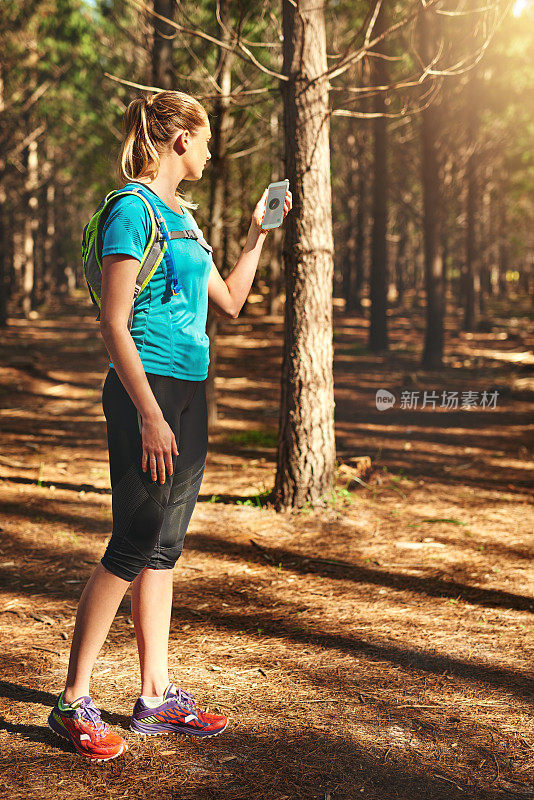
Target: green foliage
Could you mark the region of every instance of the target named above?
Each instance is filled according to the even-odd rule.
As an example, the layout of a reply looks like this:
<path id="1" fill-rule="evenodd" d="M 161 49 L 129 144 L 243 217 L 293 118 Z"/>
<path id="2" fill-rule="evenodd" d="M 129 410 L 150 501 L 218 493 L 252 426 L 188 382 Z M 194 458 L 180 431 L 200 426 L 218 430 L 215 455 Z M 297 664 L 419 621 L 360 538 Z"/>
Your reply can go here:
<path id="1" fill-rule="evenodd" d="M 236 505 L 248 506 L 252 506 L 260 508 L 264 507 L 271 496 L 271 491 L 265 489 L 264 491 L 246 498 L 245 500 L 236 500 Z"/>
<path id="2" fill-rule="evenodd" d="M 230 443 L 241 446 L 259 448 L 272 448 L 277 446 L 277 431 L 264 429 L 252 429 L 229 434 L 227 438 Z"/>

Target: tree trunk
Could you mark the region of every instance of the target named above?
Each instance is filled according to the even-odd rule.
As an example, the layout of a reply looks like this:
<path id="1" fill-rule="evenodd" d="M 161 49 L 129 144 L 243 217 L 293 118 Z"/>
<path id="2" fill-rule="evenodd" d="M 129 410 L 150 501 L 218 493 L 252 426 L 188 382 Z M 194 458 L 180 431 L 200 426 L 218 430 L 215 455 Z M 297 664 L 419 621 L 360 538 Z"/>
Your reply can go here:
<path id="1" fill-rule="evenodd" d="M 8 311 L 7 306 L 8 289 L 7 262 L 7 237 L 6 202 L 6 193 L 3 185 L 0 183 L 0 328 L 5 328 L 7 325 L 7 315 Z"/>
<path id="2" fill-rule="evenodd" d="M 387 131 L 385 113 L 385 98 L 383 92 L 378 92 L 374 101 L 374 111 L 382 115 L 373 119 L 374 139 L 373 225 L 372 230 L 370 284 L 371 309 L 369 335 L 369 348 L 373 353 L 388 349 L 387 310 L 387 197 L 388 192 L 387 157 Z M 375 58 L 372 63 L 371 82 L 377 85 L 385 85 L 388 81 L 388 73 L 385 59 Z M 384 5 L 382 2 L 376 21 L 374 33 L 377 36 L 384 32 L 386 25 Z M 380 43 L 379 50 L 374 52 L 384 52 L 384 44 Z"/>
<path id="3" fill-rule="evenodd" d="M 347 162 L 347 173 L 345 203 L 347 211 L 347 220 L 344 240 L 346 244 L 342 260 L 342 288 L 346 312 L 351 312 L 359 308 L 359 299 L 355 293 L 357 262 L 357 253 L 356 249 L 357 241 L 359 207 L 362 199 L 358 196 L 358 145 L 356 135 L 350 134 L 347 138 L 347 143 L 350 154 L 346 152 Z"/>
<path id="4" fill-rule="evenodd" d="M 448 296 L 450 284 L 450 274 L 449 267 L 451 263 L 451 255 L 454 256 L 454 248 L 452 240 L 452 235 L 450 223 L 451 211 L 453 207 L 453 201 L 451 195 L 451 187 L 453 183 L 453 178 L 454 162 L 450 153 L 445 159 L 443 165 L 443 175 L 442 182 L 444 187 L 443 196 L 443 210 L 441 216 L 441 228 L 440 233 L 443 270 L 443 311 L 444 327 L 447 315 L 448 301 Z"/>
<path id="5" fill-rule="evenodd" d="M 9 282 L 8 277 L 8 235 L 9 229 L 7 217 L 7 203 L 6 180 L 7 176 L 6 163 L 4 158 L 0 155 L 0 329 L 7 326 Z M 5 107 L 4 98 L 4 67 L 0 63 L 0 114 L 4 112 Z"/>
<path id="6" fill-rule="evenodd" d="M 75 270 L 67 259 L 65 245 L 69 235 L 69 229 L 65 221 L 64 209 L 69 208 L 70 198 L 72 188 L 70 184 L 56 181 L 55 200 L 55 216 L 56 244 L 57 248 L 55 262 L 56 290 L 59 295 L 69 295 L 74 291 L 76 284 L 76 274 L 79 274 L 80 270 Z"/>
<path id="7" fill-rule="evenodd" d="M 165 90 L 173 89 L 175 83 L 172 57 L 173 39 L 166 38 L 176 33 L 174 28 L 156 17 L 153 17 L 154 33 L 152 52 L 152 85 Z M 170 20 L 174 20 L 175 0 L 153 0 L 153 8 L 156 13 Z"/>
<path id="8" fill-rule="evenodd" d="M 43 304 L 44 296 L 44 250 L 46 231 L 46 182 L 45 178 L 48 168 L 45 155 L 45 141 L 40 141 L 40 145 L 38 150 L 39 162 L 38 189 L 36 193 L 36 198 L 37 202 L 35 210 L 34 259 L 35 269 L 32 301 L 32 306 L 37 309 Z"/>
<path id="9" fill-rule="evenodd" d="M 491 234 L 490 278 L 489 279 L 489 294 L 492 298 L 498 294 L 498 287 L 499 269 L 498 265 L 499 259 L 499 225 L 500 221 L 497 217 L 498 211 L 498 202 L 496 196 L 498 189 L 498 184 L 494 175 L 493 177 L 490 195 L 489 222 Z"/>
<path id="10" fill-rule="evenodd" d="M 506 297 L 508 292 L 508 283 L 506 277 L 509 267 L 509 255 L 507 213 L 505 187 L 503 184 L 499 198 L 499 205 L 500 209 L 499 220 L 500 220 L 499 229 L 498 264 L 498 293 L 500 297 Z"/>
<path id="11" fill-rule="evenodd" d="M 269 268 L 268 272 L 269 278 L 269 313 L 273 315 L 281 313 L 282 307 L 281 293 L 282 291 L 282 271 L 281 267 L 282 255 L 282 226 L 271 231 Z M 271 180 L 275 182 L 283 179 L 282 173 L 283 158 L 274 144 L 271 148 L 272 157 L 271 176 Z M 279 128 L 278 111 L 276 107 L 271 113 L 270 126 L 270 131 L 273 142 L 279 142 Z"/>
<path id="12" fill-rule="evenodd" d="M 352 294 L 350 304 L 351 309 L 359 314 L 363 313 L 362 300 L 365 279 L 366 247 L 366 233 L 369 229 L 368 197 L 369 193 L 368 187 L 369 183 L 369 166 L 367 157 L 369 137 L 369 129 L 368 122 L 362 120 L 359 126 L 357 138 L 357 151 L 356 155 L 358 176 L 357 187 L 357 195 L 358 199 L 357 206 L 354 255 L 355 265 L 354 282 L 352 288 Z M 369 70 L 366 64 L 362 64 L 361 73 L 361 81 L 363 87 L 369 85 Z M 367 98 L 363 97 L 361 103 L 362 112 L 367 109 L 369 102 Z"/>
<path id="13" fill-rule="evenodd" d="M 401 203 L 398 213 L 398 244 L 395 263 L 396 293 L 397 293 L 397 305 L 401 306 L 404 299 L 406 266 L 407 262 L 406 254 L 407 248 L 407 213 Z"/>
<path id="14" fill-rule="evenodd" d="M 228 49 L 220 47 L 219 52 L 218 75 L 222 93 L 217 99 L 214 112 L 213 139 L 211 166 L 209 244 L 213 247 L 213 259 L 224 278 L 226 275 L 225 252 L 225 221 L 226 195 L 228 180 L 228 143 L 232 126 L 232 118 L 230 112 L 230 102 L 232 66 L 234 57 Z M 215 378 L 217 370 L 217 314 L 210 308 L 208 313 L 207 330 L 210 341 L 210 362 L 206 384 L 206 391 L 208 414 L 208 425 L 212 427 L 217 421 L 217 405 L 215 387 Z M 220 0 L 220 16 L 223 24 L 228 23 L 229 7 L 229 0 Z M 222 41 L 230 41 L 230 28 L 226 25 L 223 29 L 219 25 L 219 35 Z"/>
<path id="15" fill-rule="evenodd" d="M 444 328 L 443 265 L 441 249 L 440 214 L 442 188 L 440 184 L 438 156 L 438 144 L 440 125 L 436 100 L 421 111 L 421 129 L 423 205 L 426 306 L 426 323 L 422 367 L 426 369 L 438 369 L 442 367 L 444 336 Z M 434 8 L 423 9 L 419 13 L 420 31 L 420 48 L 424 64 L 431 63 L 435 47 L 438 40 L 438 24 Z"/>
<path id="16" fill-rule="evenodd" d="M 43 292 L 45 302 L 49 302 L 52 298 L 55 292 L 54 277 L 54 265 L 56 248 L 55 237 L 55 186 L 53 181 L 54 171 L 54 155 L 53 148 L 48 141 L 46 152 L 46 187 L 45 220 L 44 251 L 43 257 L 44 265 L 44 283 Z"/>
<path id="17" fill-rule="evenodd" d="M 37 221 L 36 216 L 37 197 L 36 190 L 38 179 L 38 162 L 37 141 L 33 141 L 27 146 L 25 191 L 26 203 L 24 220 L 23 247 L 24 258 L 23 265 L 22 294 L 22 310 L 24 315 L 28 317 L 33 306 L 32 302 L 34 286 L 35 265 L 34 258 L 34 233 Z"/>
<path id="18" fill-rule="evenodd" d="M 490 224 L 490 191 L 488 179 L 484 180 L 485 186 L 482 197 L 481 212 L 480 268 L 480 288 L 478 300 L 478 309 L 480 314 L 485 315 L 487 308 L 487 299 L 490 293 L 490 284 L 491 278 L 490 267 L 492 247 L 492 240 Z"/>
<path id="19" fill-rule="evenodd" d="M 329 81 L 324 79 L 313 80 L 327 69 L 324 0 L 301 0 L 298 5 L 290 0 L 283 0 L 283 72 L 290 79 L 282 83 L 285 120 L 285 151 L 286 171 L 293 197 L 293 208 L 285 223 L 284 259 L 286 290 L 283 361 L 277 468 L 273 502 L 278 510 L 316 502 L 332 488 L 335 462 L 332 318 L 333 246 L 329 138 Z"/>
<path id="20" fill-rule="evenodd" d="M 362 314 L 362 298 L 365 276 L 365 254 L 366 228 L 368 228 L 368 162 L 366 156 L 367 151 L 366 144 L 368 140 L 367 130 L 362 126 L 359 131 L 357 156 L 358 166 L 358 175 L 357 192 L 358 198 L 356 222 L 355 253 L 355 278 L 352 290 L 351 308 L 355 311 Z"/>
<path id="21" fill-rule="evenodd" d="M 466 248 L 464 282 L 464 311 L 463 330 L 468 331 L 474 331 L 476 324 L 477 297 L 479 280 L 478 267 L 478 259 L 476 235 L 476 220 L 478 193 L 478 150 L 477 145 L 478 125 L 477 68 L 475 67 L 467 73 L 466 112 L 468 118 L 467 131 L 467 142 L 468 154 L 466 166 L 466 183 L 467 187 L 466 208 Z"/>

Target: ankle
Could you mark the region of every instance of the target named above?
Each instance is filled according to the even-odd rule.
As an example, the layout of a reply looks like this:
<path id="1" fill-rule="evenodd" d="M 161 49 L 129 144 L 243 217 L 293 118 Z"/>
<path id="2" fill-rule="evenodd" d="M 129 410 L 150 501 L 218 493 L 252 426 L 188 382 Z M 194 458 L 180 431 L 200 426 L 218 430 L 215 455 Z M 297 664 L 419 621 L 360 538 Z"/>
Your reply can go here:
<path id="1" fill-rule="evenodd" d="M 169 684 L 169 679 L 165 682 L 159 681 L 152 681 L 147 683 L 141 684 L 141 690 L 140 695 L 146 697 L 161 697 Z"/>
<path id="2" fill-rule="evenodd" d="M 89 695 L 89 690 L 84 687 L 78 690 L 76 687 L 66 687 L 63 693 L 62 702 L 66 705 L 68 705 L 76 700 L 82 696 Z"/>

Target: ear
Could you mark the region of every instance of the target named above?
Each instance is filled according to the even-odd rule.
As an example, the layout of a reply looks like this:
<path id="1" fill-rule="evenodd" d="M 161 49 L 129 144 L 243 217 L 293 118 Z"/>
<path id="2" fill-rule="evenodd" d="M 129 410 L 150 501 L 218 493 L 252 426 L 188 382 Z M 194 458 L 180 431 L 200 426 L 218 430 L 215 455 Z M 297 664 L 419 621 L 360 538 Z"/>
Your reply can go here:
<path id="1" fill-rule="evenodd" d="M 189 145 L 190 135 L 189 131 L 185 130 L 180 130 L 175 136 L 173 143 L 172 148 L 177 154 L 182 155 L 185 153 Z"/>

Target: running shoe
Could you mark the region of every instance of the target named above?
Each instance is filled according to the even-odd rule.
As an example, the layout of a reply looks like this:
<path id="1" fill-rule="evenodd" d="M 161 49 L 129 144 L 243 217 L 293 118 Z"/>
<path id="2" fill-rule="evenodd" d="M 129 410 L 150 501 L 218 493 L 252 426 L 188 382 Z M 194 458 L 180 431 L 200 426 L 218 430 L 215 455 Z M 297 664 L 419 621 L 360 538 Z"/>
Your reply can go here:
<path id="1" fill-rule="evenodd" d="M 131 723 L 130 730 L 138 734 L 153 735 L 173 733 L 180 733 L 200 737 L 211 737 L 219 734 L 227 727 L 229 720 L 226 716 L 208 713 L 200 710 L 196 707 L 193 698 L 190 694 L 170 683 L 163 694 L 163 703 L 155 708 L 148 707 L 140 697 L 135 704 Z"/>
<path id="2" fill-rule="evenodd" d="M 123 738 L 112 732 L 101 719 L 101 713 L 96 707 L 89 696 L 83 696 L 75 700 L 72 704 L 65 706 L 62 701 L 64 692 L 62 690 L 48 718 L 47 724 L 56 734 L 71 741 L 79 754 L 92 761 L 105 761 L 115 758 L 129 748 Z"/>

